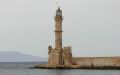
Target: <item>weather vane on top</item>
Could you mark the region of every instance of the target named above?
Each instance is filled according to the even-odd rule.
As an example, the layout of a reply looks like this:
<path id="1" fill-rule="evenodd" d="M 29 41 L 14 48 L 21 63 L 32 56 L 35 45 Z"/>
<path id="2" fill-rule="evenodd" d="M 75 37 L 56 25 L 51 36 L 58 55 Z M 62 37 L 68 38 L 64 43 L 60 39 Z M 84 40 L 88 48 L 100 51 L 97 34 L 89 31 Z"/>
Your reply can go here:
<path id="1" fill-rule="evenodd" d="M 60 7 L 60 0 L 57 0 L 57 7 Z"/>

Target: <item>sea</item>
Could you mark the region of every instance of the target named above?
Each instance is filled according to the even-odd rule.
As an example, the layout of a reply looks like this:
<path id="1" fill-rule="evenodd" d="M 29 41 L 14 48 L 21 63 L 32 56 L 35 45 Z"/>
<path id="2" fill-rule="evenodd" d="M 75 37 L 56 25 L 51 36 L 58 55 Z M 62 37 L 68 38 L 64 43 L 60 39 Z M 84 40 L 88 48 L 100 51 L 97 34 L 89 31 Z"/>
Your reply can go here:
<path id="1" fill-rule="evenodd" d="M 30 67 L 33 67 L 38 64 L 41 64 L 41 62 L 1 62 L 0 65 L 0 75 L 120 75 L 120 70 L 99 70 L 95 69 L 97 70 L 93 69 L 95 70 L 87 69 L 34 69 Z"/>

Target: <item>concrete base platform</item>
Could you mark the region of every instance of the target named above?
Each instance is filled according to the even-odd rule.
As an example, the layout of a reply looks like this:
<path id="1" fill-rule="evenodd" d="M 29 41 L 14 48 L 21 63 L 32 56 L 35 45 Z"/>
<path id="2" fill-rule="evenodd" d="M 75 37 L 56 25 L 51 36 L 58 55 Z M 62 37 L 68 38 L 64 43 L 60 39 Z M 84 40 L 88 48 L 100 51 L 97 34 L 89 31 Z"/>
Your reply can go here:
<path id="1" fill-rule="evenodd" d="M 57 65 L 51 66 L 50 66 L 46 64 L 39 64 L 41 65 L 37 65 L 33 68 L 40 69 L 120 69 L 120 66 L 86 66 L 72 65 L 59 65 L 55 66 Z"/>

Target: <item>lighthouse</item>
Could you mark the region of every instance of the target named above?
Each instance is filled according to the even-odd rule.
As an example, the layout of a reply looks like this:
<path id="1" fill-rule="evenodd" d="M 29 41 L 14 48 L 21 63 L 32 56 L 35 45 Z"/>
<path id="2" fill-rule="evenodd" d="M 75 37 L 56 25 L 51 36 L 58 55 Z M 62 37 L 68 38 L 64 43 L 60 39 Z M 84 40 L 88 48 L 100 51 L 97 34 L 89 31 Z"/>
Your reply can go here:
<path id="1" fill-rule="evenodd" d="M 62 27 L 62 23 L 63 19 L 62 14 L 62 9 L 61 11 L 60 7 L 56 10 L 56 14 L 54 18 L 55 20 L 55 31 L 54 29 L 55 35 L 55 48 L 52 48 L 52 46 L 49 46 L 48 49 L 49 50 L 48 55 L 49 53 L 48 65 L 52 65 L 50 66 L 57 65 L 63 65 L 62 52 L 63 54 L 62 41 L 62 31 L 63 33 Z"/>

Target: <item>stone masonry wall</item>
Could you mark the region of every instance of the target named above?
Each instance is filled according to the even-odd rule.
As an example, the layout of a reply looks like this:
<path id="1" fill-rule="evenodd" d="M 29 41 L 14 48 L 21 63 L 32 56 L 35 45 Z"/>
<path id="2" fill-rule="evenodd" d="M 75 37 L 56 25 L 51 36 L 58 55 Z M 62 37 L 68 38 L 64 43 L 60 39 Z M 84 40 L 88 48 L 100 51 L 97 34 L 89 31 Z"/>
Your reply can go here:
<path id="1" fill-rule="evenodd" d="M 73 58 L 74 63 L 76 63 L 76 65 L 83 66 L 93 66 L 97 67 L 102 66 L 120 66 L 120 57 L 75 57 L 77 58 Z"/>
<path id="2" fill-rule="evenodd" d="M 63 50 L 63 55 L 64 65 L 72 65 L 73 60 L 72 62 L 72 56 L 71 47 L 64 47 Z"/>

